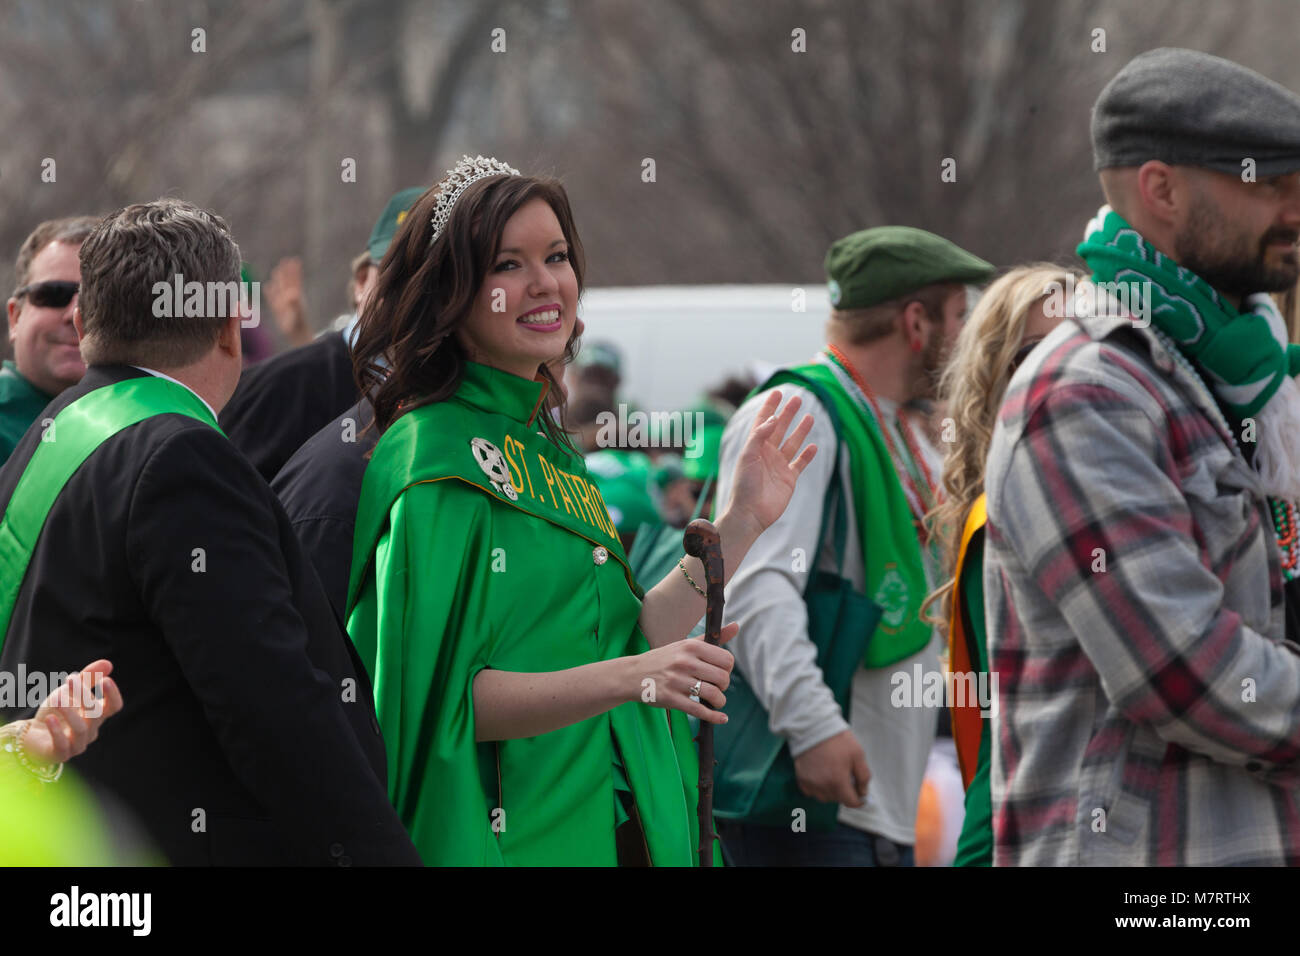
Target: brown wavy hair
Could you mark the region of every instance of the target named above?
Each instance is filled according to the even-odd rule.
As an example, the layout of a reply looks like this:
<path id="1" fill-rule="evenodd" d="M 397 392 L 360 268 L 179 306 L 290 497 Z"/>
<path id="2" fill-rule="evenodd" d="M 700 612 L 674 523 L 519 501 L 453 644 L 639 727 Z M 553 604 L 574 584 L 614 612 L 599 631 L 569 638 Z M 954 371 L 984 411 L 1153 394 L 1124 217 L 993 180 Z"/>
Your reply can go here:
<path id="1" fill-rule="evenodd" d="M 969 510 L 984 491 L 985 466 L 997 415 L 1012 374 L 1012 363 L 1022 346 L 1030 310 L 1049 295 L 1047 288 L 1053 282 L 1065 287 L 1069 274 L 1079 283 L 1085 277 L 1071 269 L 1044 262 L 1013 268 L 987 287 L 964 324 L 939 382 L 939 398 L 946 403 L 946 414 L 952 419 L 954 439 L 946 450 L 942 476 L 943 495 L 924 520 L 939 548 L 942 584 L 923 601 L 922 618 L 946 629 L 951 611 L 951 597 L 961 537 Z M 937 602 L 938 613 L 930 608 Z"/>
<path id="2" fill-rule="evenodd" d="M 412 409 L 451 398 L 461 384 L 468 356 L 456 333 L 465 323 L 497 252 L 506 222 L 529 201 L 542 198 L 554 212 L 566 240 L 580 298 L 583 290 L 584 257 L 567 194 L 558 179 L 503 175 L 482 179 L 470 185 L 457 199 L 445 228 L 431 246 L 433 214 L 442 182 L 425 192 L 411 208 L 382 260 L 376 286 L 361 317 L 353 353 L 354 374 L 360 393 L 370 397 L 375 411 L 374 426 L 382 433 L 401 415 Z M 557 424 L 550 413 L 558 408 L 563 416 L 563 393 L 549 366 L 541 364 L 538 373 L 549 383 L 546 412 L 538 418 L 547 437 L 559 446 L 573 450 L 563 421 Z M 580 324 L 576 323 L 562 358 L 567 365 L 577 354 Z"/>

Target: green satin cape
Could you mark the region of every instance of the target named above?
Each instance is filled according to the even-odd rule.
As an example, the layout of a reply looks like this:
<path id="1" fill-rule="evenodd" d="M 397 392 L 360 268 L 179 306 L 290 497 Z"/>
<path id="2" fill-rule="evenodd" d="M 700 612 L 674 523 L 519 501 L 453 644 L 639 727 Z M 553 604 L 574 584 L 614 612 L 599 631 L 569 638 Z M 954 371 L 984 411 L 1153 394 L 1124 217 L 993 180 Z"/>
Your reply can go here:
<path id="1" fill-rule="evenodd" d="M 581 458 L 562 451 L 539 434 L 536 422 L 546 385 L 472 363 L 453 399 L 416 409 L 400 417 L 383 436 L 367 469 L 358 517 L 349 598 L 348 630 L 372 679 L 378 716 L 387 744 L 390 797 L 427 865 L 615 865 L 614 744 L 616 740 L 654 865 L 696 865 L 698 759 L 685 716 L 635 701 L 580 723 L 532 738 L 476 744 L 472 682 L 483 667 L 523 672 L 554 671 L 641 652 L 649 648 L 637 623 L 642 601 L 603 503 L 588 478 Z"/>

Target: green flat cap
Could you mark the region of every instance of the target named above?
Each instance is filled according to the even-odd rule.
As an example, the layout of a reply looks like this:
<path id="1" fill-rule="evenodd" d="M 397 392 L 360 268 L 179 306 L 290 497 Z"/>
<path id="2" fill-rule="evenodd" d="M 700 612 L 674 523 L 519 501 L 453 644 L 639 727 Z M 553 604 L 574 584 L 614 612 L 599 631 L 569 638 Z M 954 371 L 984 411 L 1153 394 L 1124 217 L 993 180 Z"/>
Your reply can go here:
<path id="1" fill-rule="evenodd" d="M 883 303 L 936 283 L 985 283 L 997 272 L 994 266 L 941 237 L 921 229 L 902 226 L 885 226 L 860 231 L 838 240 L 830 246 L 825 262 L 831 305 L 838 310 L 860 309 Z"/>
<path id="2" fill-rule="evenodd" d="M 367 244 L 367 249 L 372 260 L 377 264 L 381 261 L 406 214 L 416 201 L 427 190 L 422 187 L 412 187 L 399 192 L 390 199 L 374 227 Z"/>

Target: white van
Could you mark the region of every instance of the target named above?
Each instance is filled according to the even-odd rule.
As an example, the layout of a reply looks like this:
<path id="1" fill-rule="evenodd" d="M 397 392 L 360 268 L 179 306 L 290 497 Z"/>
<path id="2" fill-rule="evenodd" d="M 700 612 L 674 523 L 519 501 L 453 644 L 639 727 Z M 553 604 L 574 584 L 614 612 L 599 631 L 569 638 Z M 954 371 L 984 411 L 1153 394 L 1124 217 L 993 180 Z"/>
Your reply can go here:
<path id="1" fill-rule="evenodd" d="M 664 410 L 682 409 L 695 403 L 704 391 L 732 374 L 749 372 L 761 380 L 776 367 L 807 362 L 824 344 L 824 328 L 830 309 L 826 285 L 761 285 L 661 286 L 589 288 L 584 292 L 579 311 L 585 323 L 583 343 L 610 343 L 619 349 L 623 360 L 621 395 L 643 409 Z"/>

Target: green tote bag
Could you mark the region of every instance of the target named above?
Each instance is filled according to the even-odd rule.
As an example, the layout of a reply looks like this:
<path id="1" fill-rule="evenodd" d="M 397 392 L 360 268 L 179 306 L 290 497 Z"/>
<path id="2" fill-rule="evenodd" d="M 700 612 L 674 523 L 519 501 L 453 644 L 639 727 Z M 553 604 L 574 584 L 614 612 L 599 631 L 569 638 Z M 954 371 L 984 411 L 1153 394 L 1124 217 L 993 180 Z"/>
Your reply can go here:
<path id="1" fill-rule="evenodd" d="M 727 723 L 715 726 L 715 815 L 720 819 L 772 826 L 790 827 L 798 810 L 804 810 L 808 829 L 829 830 L 835 827 L 839 804 L 819 802 L 803 794 L 797 783 L 793 759 L 784 739 L 770 730 L 768 715 L 739 668 L 734 668 L 727 694 Z M 824 502 L 822 527 L 818 539 L 819 549 L 831 522 L 837 571 L 811 570 L 804 594 L 809 636 L 817 648 L 816 662 L 847 720 L 852 679 L 864 658 L 866 647 L 881 617 L 882 607 L 860 592 L 843 575 L 847 518 L 840 478 L 841 442 L 837 442 L 833 477 Z M 840 435 L 834 407 L 817 384 L 793 374 L 788 376 L 817 395 Z"/>

